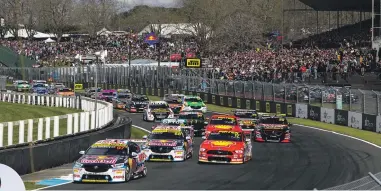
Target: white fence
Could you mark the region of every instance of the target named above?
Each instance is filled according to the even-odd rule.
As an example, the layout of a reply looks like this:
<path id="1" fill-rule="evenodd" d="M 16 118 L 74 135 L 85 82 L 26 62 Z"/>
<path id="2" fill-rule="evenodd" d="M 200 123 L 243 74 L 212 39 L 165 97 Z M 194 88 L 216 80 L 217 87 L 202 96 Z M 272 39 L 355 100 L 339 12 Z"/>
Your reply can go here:
<path id="1" fill-rule="evenodd" d="M 66 97 L 51 95 L 38 95 L 9 92 L 0 93 L 0 102 L 7 102 L 17 104 L 21 104 L 36 105 L 50 107 L 61 107 L 77 109 L 81 109 L 84 111 L 65 115 L 40 118 L 0 123 L 0 147 L 26 143 L 44 140 L 64 135 L 69 135 L 104 127 L 113 120 L 113 108 L 112 104 L 102 101 L 98 101 L 97 108 L 97 116 L 95 109 L 95 100 L 89 98 L 76 96 L 74 97 Z M 4 142 L 8 143 L 5 146 Z"/>

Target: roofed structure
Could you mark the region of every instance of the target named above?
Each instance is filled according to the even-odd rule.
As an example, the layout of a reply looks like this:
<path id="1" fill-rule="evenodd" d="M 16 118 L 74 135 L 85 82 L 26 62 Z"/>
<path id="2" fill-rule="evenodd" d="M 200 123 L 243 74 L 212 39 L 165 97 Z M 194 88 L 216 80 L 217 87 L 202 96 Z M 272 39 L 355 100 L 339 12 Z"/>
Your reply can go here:
<path id="1" fill-rule="evenodd" d="M 372 0 L 298 0 L 301 2 L 307 5 L 317 11 L 356 11 L 361 12 L 359 11 L 367 12 L 371 12 L 372 10 Z M 379 7 L 380 2 L 379 0 L 375 0 L 375 3 L 376 7 Z"/>

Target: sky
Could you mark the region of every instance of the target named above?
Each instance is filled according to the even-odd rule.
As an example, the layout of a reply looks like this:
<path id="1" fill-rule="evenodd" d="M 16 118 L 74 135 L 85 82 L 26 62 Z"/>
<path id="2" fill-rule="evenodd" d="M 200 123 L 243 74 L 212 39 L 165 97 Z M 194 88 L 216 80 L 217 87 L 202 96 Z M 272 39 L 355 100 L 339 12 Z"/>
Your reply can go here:
<path id="1" fill-rule="evenodd" d="M 127 4 L 128 9 L 131 9 L 136 6 L 140 5 L 144 5 L 158 7 L 168 7 L 166 8 L 173 7 L 179 7 L 181 2 L 181 0 L 118 0 Z"/>

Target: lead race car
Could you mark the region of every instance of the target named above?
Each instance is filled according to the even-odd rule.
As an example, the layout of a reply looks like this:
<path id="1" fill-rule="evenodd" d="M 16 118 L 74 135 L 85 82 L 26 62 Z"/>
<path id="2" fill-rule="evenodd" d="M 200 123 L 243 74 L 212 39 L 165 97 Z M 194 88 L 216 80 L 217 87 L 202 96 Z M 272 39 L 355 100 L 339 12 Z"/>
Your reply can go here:
<path id="1" fill-rule="evenodd" d="M 238 164 L 242 164 L 252 159 L 252 146 L 251 137 L 246 137 L 244 131 L 239 129 L 233 130 L 215 130 L 210 133 L 206 136 L 206 140 L 201 143 L 199 152 L 199 156 L 198 163 L 223 163 Z"/>
<path id="2" fill-rule="evenodd" d="M 164 124 L 162 125 L 156 126 L 148 136 L 142 137 L 147 140 L 147 143 L 144 150 L 147 156 L 148 156 L 147 161 L 184 161 L 189 158 L 193 157 L 193 146 L 192 127 L 186 126 L 172 126 Z"/>
<path id="3" fill-rule="evenodd" d="M 258 142 L 276 142 L 287 143 L 291 142 L 291 132 L 290 128 L 291 124 L 287 122 L 287 120 L 284 116 L 284 114 L 279 115 L 270 115 L 270 116 L 265 114 L 264 116 L 260 117 L 255 128 L 254 133 L 254 140 Z"/>
<path id="4" fill-rule="evenodd" d="M 150 102 L 149 102 L 146 109 L 144 109 L 143 116 L 143 121 L 147 121 L 151 122 L 158 121 L 162 121 L 163 119 L 170 118 L 174 118 L 174 114 L 172 110 L 170 109 L 168 104 L 166 102 L 162 101 L 152 101 Z"/>
<path id="5" fill-rule="evenodd" d="M 87 151 L 80 151 L 81 156 L 75 163 L 73 167 L 73 182 L 127 182 L 133 178 L 144 177 L 147 175 L 147 170 L 145 163 L 147 157 L 139 145 L 131 140 L 125 139 L 108 139 L 98 141 L 92 145 L 90 147 Z"/>

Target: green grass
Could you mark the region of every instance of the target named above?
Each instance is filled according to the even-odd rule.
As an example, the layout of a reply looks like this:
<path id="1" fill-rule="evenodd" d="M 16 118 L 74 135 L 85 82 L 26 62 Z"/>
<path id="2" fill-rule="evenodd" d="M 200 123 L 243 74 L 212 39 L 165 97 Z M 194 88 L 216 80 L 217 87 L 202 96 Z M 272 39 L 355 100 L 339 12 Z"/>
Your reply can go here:
<path id="1" fill-rule="evenodd" d="M 288 118 L 288 121 L 292 124 L 296 124 L 315 127 L 318 128 L 332 131 L 351 136 L 359 138 L 381 146 L 381 134 L 373 132 L 361 130 L 349 127 L 331 124 L 315 121 L 306 119 L 294 118 Z M 206 104 L 208 108 L 209 111 L 216 112 L 227 113 L 232 114 L 232 108 L 225 107 L 213 105 L 211 104 Z M 157 101 L 161 100 L 161 98 L 156 96 L 148 96 L 150 100 Z"/>
<path id="2" fill-rule="evenodd" d="M 21 104 L 14 103 L 0 102 L 0 122 L 4 122 L 17 121 L 29 119 L 34 119 L 33 132 L 33 140 L 37 140 L 38 132 L 37 123 L 38 125 L 38 118 L 65 115 L 65 114 L 81 112 L 81 110 L 59 107 L 52 107 L 40 106 Z M 60 119 L 59 126 L 59 135 L 62 135 L 66 134 L 67 128 L 67 119 Z M 13 125 L 13 144 L 17 144 L 19 140 L 19 125 Z M 3 140 L 4 146 L 8 146 L 8 127 L 4 127 L 4 135 Z M 27 121 L 25 121 L 24 132 L 24 141 L 27 142 L 28 126 Z M 51 120 L 50 136 L 53 137 L 54 127 L 53 129 L 54 122 Z M 45 130 L 42 136 L 45 137 Z M 44 122 L 45 125 L 45 119 Z"/>
<path id="3" fill-rule="evenodd" d="M 25 188 L 27 190 L 33 190 L 45 187 L 47 186 L 37 185 L 36 182 L 24 182 Z"/>
<path id="4" fill-rule="evenodd" d="M 148 135 L 148 132 L 142 130 L 134 127 L 135 126 L 132 126 L 131 131 L 131 139 L 141 139 L 144 135 Z"/>

